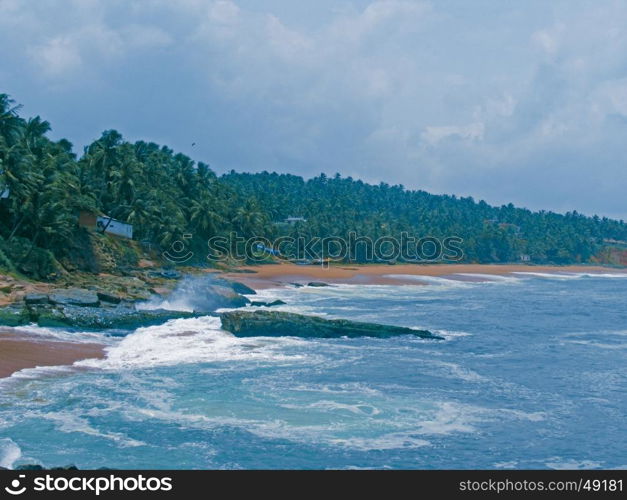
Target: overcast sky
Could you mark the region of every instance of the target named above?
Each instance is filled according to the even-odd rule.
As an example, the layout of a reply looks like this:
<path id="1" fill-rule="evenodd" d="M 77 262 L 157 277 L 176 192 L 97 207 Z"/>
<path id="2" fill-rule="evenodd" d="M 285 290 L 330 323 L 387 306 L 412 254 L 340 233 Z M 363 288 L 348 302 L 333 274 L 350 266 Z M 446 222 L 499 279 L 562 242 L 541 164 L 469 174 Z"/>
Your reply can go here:
<path id="1" fill-rule="evenodd" d="M 534 209 L 573 210 L 627 219 L 627 2 L 618 0 L 562 1 L 441 0 L 430 2 L 402 0 L 232 0 L 0 0 L 0 89 L 24 105 L 23 115 L 39 115 L 53 123 L 52 138 L 69 138 L 79 151 L 106 129 L 115 128 L 130 140 L 145 139 L 165 144 L 211 166 L 219 173 L 232 169 L 249 171 L 272 170 L 309 176 L 339 172 L 373 182 L 398 183 L 436 193 L 468 195 L 497 204 L 511 202 Z"/>

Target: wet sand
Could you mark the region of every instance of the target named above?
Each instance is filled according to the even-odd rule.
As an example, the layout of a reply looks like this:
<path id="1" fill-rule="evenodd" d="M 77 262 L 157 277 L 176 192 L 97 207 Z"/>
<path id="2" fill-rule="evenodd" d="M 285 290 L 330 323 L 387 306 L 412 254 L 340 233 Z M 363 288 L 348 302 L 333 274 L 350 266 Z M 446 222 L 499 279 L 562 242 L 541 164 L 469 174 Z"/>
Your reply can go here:
<path id="1" fill-rule="evenodd" d="M 27 368 L 33 368 L 43 366 L 51 366 L 70 365 L 79 360 L 104 357 L 104 346 L 96 343 L 77 343 L 49 340 L 38 336 L 7 329 L 0 329 L 0 378 L 9 376 L 15 372 Z"/>
<path id="2" fill-rule="evenodd" d="M 279 264 L 275 265 L 247 266 L 240 269 L 249 272 L 230 272 L 222 275 L 226 278 L 244 283 L 254 289 L 264 289 L 287 285 L 291 283 L 305 284 L 311 281 L 318 281 L 333 284 L 402 285 L 418 285 L 425 284 L 410 278 L 392 277 L 388 275 L 399 275 L 448 277 L 460 273 L 491 275 L 505 275 L 515 272 L 540 272 L 544 273 L 567 272 L 597 272 L 601 273 L 626 272 L 627 268 L 611 268 L 599 266 L 552 266 L 468 264 L 401 264 L 393 265 L 381 264 L 359 265 L 332 265 L 326 268 L 310 265 Z M 482 279 L 475 277 L 456 277 L 456 279 Z"/>

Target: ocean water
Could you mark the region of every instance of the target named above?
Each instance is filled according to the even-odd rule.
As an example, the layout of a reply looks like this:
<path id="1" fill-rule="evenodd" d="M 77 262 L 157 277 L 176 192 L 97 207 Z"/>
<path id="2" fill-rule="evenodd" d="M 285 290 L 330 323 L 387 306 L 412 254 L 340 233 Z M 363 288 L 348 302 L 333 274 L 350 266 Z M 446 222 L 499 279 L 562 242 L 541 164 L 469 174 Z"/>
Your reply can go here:
<path id="1" fill-rule="evenodd" d="M 520 273 L 504 277 L 469 275 L 446 278 L 413 277 L 428 286 L 351 286 L 266 290 L 257 297 L 287 301 L 282 310 L 431 329 L 447 338 L 438 342 L 415 338 L 367 339 L 236 338 L 220 329 L 216 317 L 174 320 L 160 326 L 141 328 L 124 337 L 29 327 L 40 335 L 84 341 L 102 340 L 110 346 L 108 359 L 83 361 L 72 367 L 26 370 L 0 382 L 0 466 L 37 462 L 49 466 L 75 464 L 80 468 L 426 468 L 627 468 L 627 274 Z"/>

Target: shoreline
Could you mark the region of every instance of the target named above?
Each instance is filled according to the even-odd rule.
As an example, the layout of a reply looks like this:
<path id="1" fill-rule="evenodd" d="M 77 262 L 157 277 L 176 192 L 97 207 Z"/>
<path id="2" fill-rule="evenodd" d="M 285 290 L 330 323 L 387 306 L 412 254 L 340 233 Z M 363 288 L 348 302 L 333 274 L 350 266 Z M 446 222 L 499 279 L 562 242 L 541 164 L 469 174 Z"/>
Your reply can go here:
<path id="1" fill-rule="evenodd" d="M 271 265 L 244 266 L 228 271 L 208 270 L 204 272 L 229 280 L 242 283 L 255 290 L 301 285 L 315 281 L 328 284 L 415 286 L 425 286 L 429 284 L 414 277 L 422 276 L 447 278 L 464 281 L 488 281 L 491 275 L 500 276 L 516 273 L 627 273 L 627 268 L 584 265 L 552 266 L 536 266 L 520 264 L 398 264 L 332 265 L 327 268 L 283 263 Z M 13 328 L 0 326 L 0 380 L 24 369 L 48 366 L 67 366 L 85 359 L 104 359 L 106 355 L 104 344 L 63 341 L 46 338 Z"/>
<path id="2" fill-rule="evenodd" d="M 484 280 L 481 276 L 458 276 L 466 274 L 486 275 L 485 280 L 491 275 L 500 276 L 521 272 L 538 273 L 622 273 L 627 272 L 627 268 L 622 268 L 588 265 L 569 265 L 565 266 L 545 265 L 505 264 L 381 264 L 330 265 L 327 269 L 319 266 L 286 263 L 270 265 L 246 266 L 239 267 L 237 272 L 230 271 L 218 273 L 220 276 L 232 281 L 238 281 L 256 290 L 288 286 L 295 284 L 303 285 L 314 280 L 330 284 L 379 285 L 402 285 L 423 286 L 427 284 L 412 278 L 405 278 L 397 275 L 440 277 L 444 278 L 453 276 L 457 279 L 480 281 Z"/>
<path id="3" fill-rule="evenodd" d="M 0 379 L 8 377 L 23 369 L 50 366 L 66 366 L 85 359 L 101 359 L 105 357 L 105 345 L 94 343 L 79 343 L 51 340 L 23 332 L 11 330 L 7 328 L 0 328 Z"/>

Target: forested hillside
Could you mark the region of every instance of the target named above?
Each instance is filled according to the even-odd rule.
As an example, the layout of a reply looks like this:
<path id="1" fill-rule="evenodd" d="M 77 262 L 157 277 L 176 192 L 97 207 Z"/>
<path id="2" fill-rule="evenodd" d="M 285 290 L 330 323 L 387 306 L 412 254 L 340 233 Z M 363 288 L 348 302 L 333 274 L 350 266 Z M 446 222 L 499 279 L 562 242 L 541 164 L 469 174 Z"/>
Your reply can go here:
<path id="1" fill-rule="evenodd" d="M 627 239 L 627 227 L 624 222 L 572 213 L 533 212 L 510 205 L 495 208 L 484 202 L 452 196 L 438 196 L 386 184 L 372 185 L 349 178 L 320 176 L 307 180 L 297 176 L 263 172 L 256 174 L 232 172 L 218 178 L 208 165 L 156 144 L 143 142 L 129 143 L 115 130 L 106 131 L 78 157 L 69 141 L 48 139 L 50 124 L 39 117 L 26 119 L 19 116 L 19 107 L 5 94 L 0 94 L 0 239 L 0 268 L 46 279 L 60 270 L 98 270 L 96 246 L 108 246 L 123 264 L 136 264 L 140 247 L 158 254 L 185 235 L 193 235 L 185 240 L 194 251 L 196 263 L 205 262 L 207 238 L 234 232 L 243 237 L 262 236 L 270 239 L 280 234 L 300 234 L 308 236 L 346 236 L 350 231 L 375 239 L 382 236 L 397 237 L 402 231 L 418 237 L 462 237 L 465 262 L 517 262 L 525 254 L 535 263 L 593 262 L 600 255 L 607 255 L 608 240 L 618 244 Z M 117 241 L 102 235 L 93 235 L 78 226 L 79 211 L 103 213 L 133 225 L 135 243 Z M 290 215 L 307 219 L 288 226 L 276 224 Z"/>

